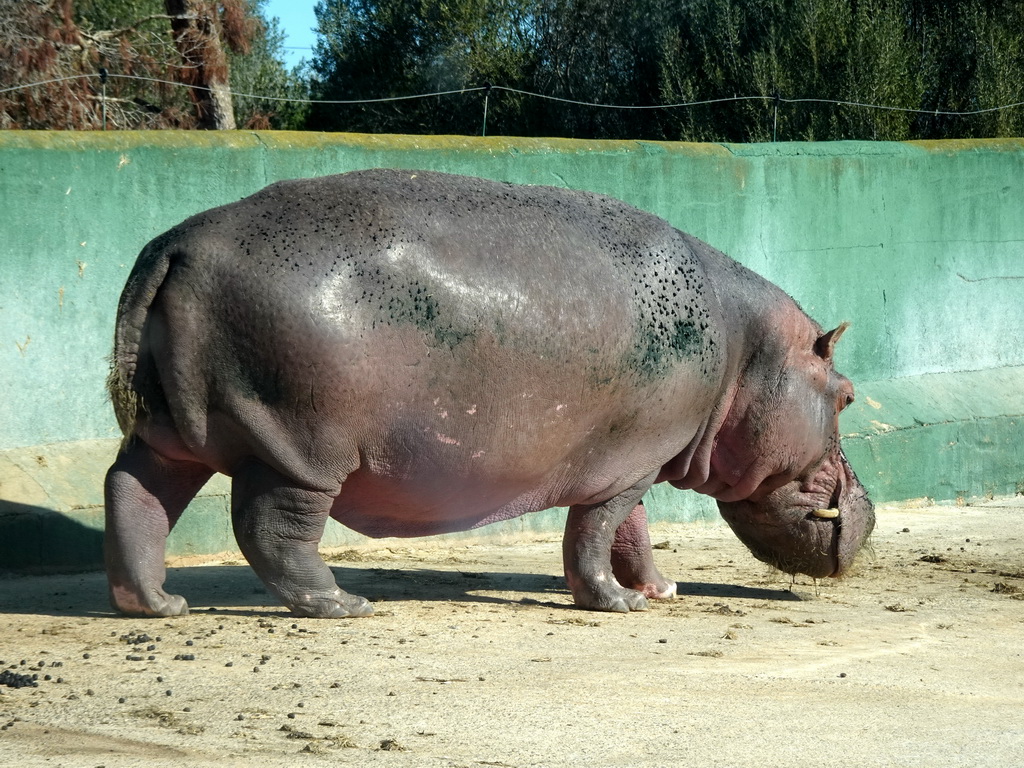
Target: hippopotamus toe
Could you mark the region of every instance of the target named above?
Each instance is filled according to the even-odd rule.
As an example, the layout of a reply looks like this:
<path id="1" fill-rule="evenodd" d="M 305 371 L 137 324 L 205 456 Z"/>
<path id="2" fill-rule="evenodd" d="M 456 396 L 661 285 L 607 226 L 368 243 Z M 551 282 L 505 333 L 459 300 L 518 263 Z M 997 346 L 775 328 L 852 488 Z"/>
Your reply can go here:
<path id="1" fill-rule="evenodd" d="M 121 589 L 111 589 L 111 603 L 114 608 L 125 615 L 135 617 L 170 617 L 188 615 L 190 610 L 184 597 L 165 593 L 161 590 L 155 590 L 145 595 L 136 595 Z"/>
<path id="2" fill-rule="evenodd" d="M 299 602 L 294 603 L 288 606 L 295 615 L 305 618 L 329 618 L 364 617 L 372 615 L 374 611 L 372 604 L 363 597 L 346 593 L 339 589 L 336 594 L 328 597 L 316 598 L 309 597 Z"/>

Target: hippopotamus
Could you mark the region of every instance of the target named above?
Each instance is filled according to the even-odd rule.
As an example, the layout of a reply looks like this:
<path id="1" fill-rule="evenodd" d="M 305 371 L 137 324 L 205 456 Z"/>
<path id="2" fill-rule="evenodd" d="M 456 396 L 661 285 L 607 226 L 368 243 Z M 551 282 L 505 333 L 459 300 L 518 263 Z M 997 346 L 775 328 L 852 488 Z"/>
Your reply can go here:
<path id="1" fill-rule="evenodd" d="M 365 535 L 410 537 L 464 530 L 554 507 L 568 507 L 563 545 L 564 575 L 577 607 L 629 613 L 675 595 L 676 585 L 654 567 L 643 495 L 662 481 L 715 498 L 722 515 L 754 556 L 786 572 L 825 577 L 843 574 L 874 526 L 873 507 L 840 448 L 837 416 L 854 398 L 852 383 L 834 370 L 833 351 L 845 325 L 826 332 L 777 287 L 719 251 L 658 217 L 606 196 L 554 187 L 517 185 L 435 172 L 376 169 L 272 184 L 248 198 L 192 216 L 144 246 L 119 300 L 109 390 L 125 440 L 105 479 L 105 555 L 112 605 L 128 616 L 168 616 L 188 613 L 185 599 L 165 592 L 165 539 L 189 502 L 215 471 L 231 477 L 231 522 L 240 550 L 270 591 L 297 616 L 361 616 L 373 613 L 369 601 L 342 590 L 317 550 L 328 516 Z"/>

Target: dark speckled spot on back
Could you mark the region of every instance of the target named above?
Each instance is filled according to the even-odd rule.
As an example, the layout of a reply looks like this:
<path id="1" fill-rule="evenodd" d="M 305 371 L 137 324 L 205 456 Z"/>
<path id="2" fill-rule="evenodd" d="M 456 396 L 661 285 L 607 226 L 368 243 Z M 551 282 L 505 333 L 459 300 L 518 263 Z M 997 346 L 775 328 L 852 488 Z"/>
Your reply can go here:
<path id="1" fill-rule="evenodd" d="M 680 356 L 691 356 L 699 352 L 702 345 L 703 334 L 692 320 L 677 318 L 673 324 L 675 328 L 671 328 L 668 348 Z"/>
<path id="2" fill-rule="evenodd" d="M 633 281 L 636 312 L 635 344 L 628 365 L 643 377 L 660 376 L 683 359 L 708 358 L 712 341 L 707 334 L 709 326 L 707 310 L 700 286 L 701 282 L 694 255 L 679 242 L 667 242 L 660 248 L 636 256 L 631 266 L 635 276 Z"/>
<path id="3" fill-rule="evenodd" d="M 646 376 L 653 376 L 663 373 L 675 363 L 685 358 L 692 358 L 703 353 L 706 325 L 699 326 L 690 319 L 678 319 L 661 321 L 656 324 L 647 326 L 638 336 L 633 365 L 637 371 Z"/>
<path id="4" fill-rule="evenodd" d="M 407 287 L 405 291 L 398 291 L 389 306 L 388 319 L 393 323 L 411 322 L 418 328 L 434 338 L 437 347 L 453 348 L 474 335 L 471 330 L 458 328 L 437 299 L 427 288 L 416 282 Z"/>

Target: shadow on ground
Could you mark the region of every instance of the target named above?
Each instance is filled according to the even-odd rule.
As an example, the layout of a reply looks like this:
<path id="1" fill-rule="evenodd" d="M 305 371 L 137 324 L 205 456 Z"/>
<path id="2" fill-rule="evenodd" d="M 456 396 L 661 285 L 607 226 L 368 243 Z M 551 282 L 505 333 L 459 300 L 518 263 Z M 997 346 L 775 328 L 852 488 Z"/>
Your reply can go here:
<path id="1" fill-rule="evenodd" d="M 492 604 L 529 603 L 573 610 L 562 576 L 508 572 L 482 572 L 420 568 L 345 567 L 333 566 L 332 570 L 339 585 L 347 591 L 364 596 L 379 607 L 389 602 L 411 601 Z M 286 614 L 246 564 L 168 568 L 166 586 L 168 592 L 185 595 L 193 613 L 206 612 L 229 615 Z M 0 579 L 0 612 L 60 616 L 110 616 L 114 614 L 107 601 L 105 575 L 98 571 L 85 573 L 28 577 L 10 575 Z M 711 583 L 679 582 L 679 595 L 729 599 L 744 598 L 771 601 L 799 601 L 799 597 L 788 591 Z"/>

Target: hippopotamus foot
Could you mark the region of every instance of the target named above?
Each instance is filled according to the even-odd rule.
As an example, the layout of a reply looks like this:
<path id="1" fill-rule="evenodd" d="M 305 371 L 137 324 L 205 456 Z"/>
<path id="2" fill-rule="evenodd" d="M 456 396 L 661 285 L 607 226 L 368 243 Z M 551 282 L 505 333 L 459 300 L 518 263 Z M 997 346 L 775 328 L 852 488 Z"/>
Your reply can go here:
<path id="1" fill-rule="evenodd" d="M 188 605 L 183 597 L 166 593 L 163 588 L 166 573 L 164 562 L 166 537 L 188 503 L 212 474 L 212 470 L 202 464 L 167 459 L 137 437 L 123 450 L 107 473 L 105 484 L 106 514 L 104 544 L 110 601 L 113 607 L 126 615 L 142 617 L 165 617 L 188 614 Z"/>
<path id="2" fill-rule="evenodd" d="M 579 505 L 570 507 L 563 544 L 563 556 L 566 578 L 576 604 L 586 609 L 619 612 L 647 610 L 647 598 L 667 598 L 675 595 L 675 584 L 661 576 L 653 564 L 645 510 L 640 500 L 653 481 L 653 476 L 606 502 L 595 505 Z"/>
<path id="3" fill-rule="evenodd" d="M 597 590 L 590 585 L 573 585 L 570 581 L 570 587 L 573 593 L 575 604 L 581 608 L 597 611 L 626 613 L 634 611 L 646 611 L 648 607 L 647 599 L 641 594 L 635 590 L 624 588 L 615 583 L 602 584 Z"/>
<path id="4" fill-rule="evenodd" d="M 364 598 L 347 593 L 339 588 L 335 588 L 332 594 L 324 596 L 305 595 L 298 601 L 292 603 L 288 606 L 295 615 L 308 618 L 334 618 L 372 616 L 373 610 L 372 604 Z"/>
<path id="5" fill-rule="evenodd" d="M 155 589 L 144 595 L 135 594 L 122 589 L 111 587 L 110 592 L 110 598 L 112 606 L 124 615 L 132 617 L 170 617 L 190 614 L 186 599 L 179 595 L 170 594 L 161 589 Z"/>
<path id="6" fill-rule="evenodd" d="M 242 553 L 269 590 L 296 615 L 308 618 L 330 618 L 366 616 L 373 613 L 372 605 L 364 598 L 346 593 L 338 587 L 330 570 L 318 553 L 318 547 L 334 498 L 330 493 L 302 488 L 272 468 L 256 460 L 250 460 L 234 474 L 232 485 L 232 517 L 234 532 Z"/>

